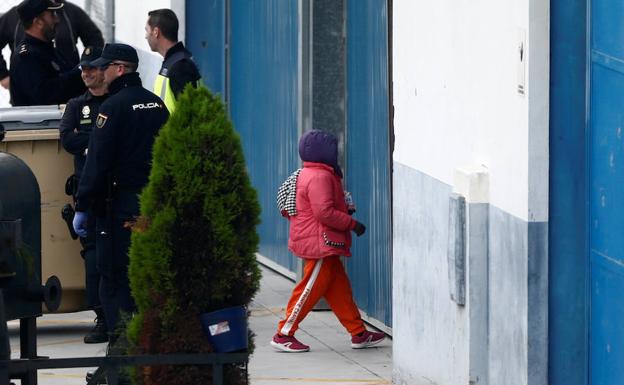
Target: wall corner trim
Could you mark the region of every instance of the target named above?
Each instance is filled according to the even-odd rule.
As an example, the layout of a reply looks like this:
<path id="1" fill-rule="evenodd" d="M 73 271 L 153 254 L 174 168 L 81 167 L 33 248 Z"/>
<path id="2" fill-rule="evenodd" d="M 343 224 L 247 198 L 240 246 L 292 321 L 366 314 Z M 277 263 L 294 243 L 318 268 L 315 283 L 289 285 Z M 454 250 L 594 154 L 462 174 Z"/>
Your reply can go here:
<path id="1" fill-rule="evenodd" d="M 465 197 L 467 203 L 489 203 L 489 171 L 487 167 L 483 165 L 468 165 L 466 166 L 459 167 L 454 170 L 454 175 L 453 192 Z"/>

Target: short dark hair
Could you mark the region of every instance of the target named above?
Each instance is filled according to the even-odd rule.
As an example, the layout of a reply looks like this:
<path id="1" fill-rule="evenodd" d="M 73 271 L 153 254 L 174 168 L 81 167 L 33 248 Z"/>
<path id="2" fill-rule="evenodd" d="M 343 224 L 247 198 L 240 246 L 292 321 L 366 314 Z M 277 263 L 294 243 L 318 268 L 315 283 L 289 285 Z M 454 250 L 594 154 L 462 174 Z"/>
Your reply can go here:
<path id="1" fill-rule="evenodd" d="M 125 61 L 119 61 L 119 62 L 124 64 L 124 73 L 131 73 L 136 72 L 138 68 L 138 64 Z"/>
<path id="2" fill-rule="evenodd" d="M 178 41 L 178 32 L 179 24 L 178 19 L 175 13 L 170 9 L 159 9 L 148 12 L 148 23 L 152 29 L 153 28 L 158 27 L 165 38 L 171 41 L 176 42 Z"/>

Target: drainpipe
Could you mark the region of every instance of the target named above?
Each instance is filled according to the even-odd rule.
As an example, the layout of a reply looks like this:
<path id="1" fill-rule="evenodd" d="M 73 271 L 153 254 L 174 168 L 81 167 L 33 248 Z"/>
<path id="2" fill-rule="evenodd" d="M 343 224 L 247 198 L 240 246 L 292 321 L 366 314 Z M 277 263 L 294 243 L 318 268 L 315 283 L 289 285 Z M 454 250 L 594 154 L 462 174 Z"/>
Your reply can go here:
<path id="1" fill-rule="evenodd" d="M 105 0 L 105 8 L 106 16 L 105 18 L 106 22 L 104 34 L 105 40 L 107 42 L 115 42 L 115 0 Z"/>

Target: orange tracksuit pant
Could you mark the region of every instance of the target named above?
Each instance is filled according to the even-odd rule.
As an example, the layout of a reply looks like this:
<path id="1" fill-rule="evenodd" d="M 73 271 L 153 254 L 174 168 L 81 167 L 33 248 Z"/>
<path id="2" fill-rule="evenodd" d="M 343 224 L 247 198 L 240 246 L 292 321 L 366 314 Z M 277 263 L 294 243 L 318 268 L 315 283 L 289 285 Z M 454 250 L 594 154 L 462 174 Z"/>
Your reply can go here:
<path id="1" fill-rule="evenodd" d="M 350 282 L 339 256 L 331 256 L 322 259 L 314 260 L 305 260 L 303 279 L 295 287 L 287 306 L 285 318 L 278 323 L 278 334 L 293 336 L 300 323 L 323 296 L 341 323 L 352 336 L 365 331 L 365 327 L 353 298 Z"/>

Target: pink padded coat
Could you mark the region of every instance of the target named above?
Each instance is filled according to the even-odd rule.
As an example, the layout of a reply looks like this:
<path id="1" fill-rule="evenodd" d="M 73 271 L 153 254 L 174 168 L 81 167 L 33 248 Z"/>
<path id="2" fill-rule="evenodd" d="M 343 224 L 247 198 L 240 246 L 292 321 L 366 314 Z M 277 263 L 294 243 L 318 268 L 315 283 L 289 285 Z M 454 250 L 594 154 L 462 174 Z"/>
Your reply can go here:
<path id="1" fill-rule="evenodd" d="M 351 236 L 350 232 L 355 226 L 355 221 L 347 212 L 341 178 L 336 175 L 332 167 L 322 163 L 304 162 L 304 167 L 297 178 L 296 191 L 296 201 L 297 215 L 289 217 L 290 224 L 288 245 L 290 251 L 299 257 L 306 259 L 318 259 L 333 255 L 350 256 Z"/>

